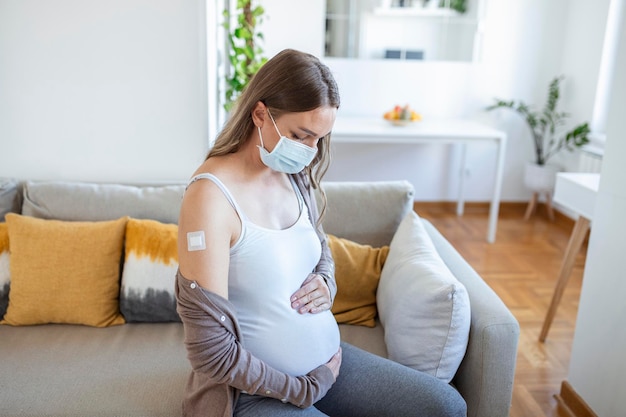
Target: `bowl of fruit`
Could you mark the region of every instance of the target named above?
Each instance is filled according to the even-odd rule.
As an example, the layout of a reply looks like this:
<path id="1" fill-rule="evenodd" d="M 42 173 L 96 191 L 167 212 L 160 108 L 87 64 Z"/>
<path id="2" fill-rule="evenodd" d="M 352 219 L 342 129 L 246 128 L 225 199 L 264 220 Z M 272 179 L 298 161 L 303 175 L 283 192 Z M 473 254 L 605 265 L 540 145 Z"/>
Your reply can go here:
<path id="1" fill-rule="evenodd" d="M 419 121 L 422 119 L 422 116 L 416 112 L 407 105 L 404 106 L 396 105 L 393 109 L 384 113 L 383 117 L 392 124 L 396 126 L 405 126 L 411 123 Z"/>

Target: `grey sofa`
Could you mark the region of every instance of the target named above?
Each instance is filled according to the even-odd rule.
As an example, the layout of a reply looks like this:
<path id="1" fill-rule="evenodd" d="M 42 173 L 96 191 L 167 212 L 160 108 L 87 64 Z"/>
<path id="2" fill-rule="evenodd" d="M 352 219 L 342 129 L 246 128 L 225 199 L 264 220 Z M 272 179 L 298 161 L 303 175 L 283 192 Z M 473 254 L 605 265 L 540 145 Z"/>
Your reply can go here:
<path id="1" fill-rule="evenodd" d="M 0 416 L 176 416 L 181 414 L 181 397 L 190 370 L 183 341 L 183 328 L 179 322 L 164 323 L 133 323 L 103 328 L 63 324 L 51 324 L 17 327 L 0 325 Z M 509 413 L 519 332 L 518 323 L 499 298 L 432 225 L 425 221 L 426 230 L 444 262 L 467 290 L 471 306 L 471 327 L 465 356 L 452 382 L 467 401 L 469 417 L 506 417 Z M 24 215 L 65 220 L 98 220 L 113 219 L 123 215 L 175 223 L 183 187 L 179 184 L 164 186 L 138 186 L 52 182 L 44 183 L 27 182 L 18 184 L 0 181 L 0 210 L 21 211 Z M 327 233 L 375 246 L 389 244 L 400 222 L 412 210 L 413 190 L 407 182 L 329 183 L 324 184 L 328 199 L 328 210 L 323 224 Z M 383 326 L 378 322 L 375 328 L 347 325 L 340 325 L 342 339 L 380 355 L 387 356 Z"/>

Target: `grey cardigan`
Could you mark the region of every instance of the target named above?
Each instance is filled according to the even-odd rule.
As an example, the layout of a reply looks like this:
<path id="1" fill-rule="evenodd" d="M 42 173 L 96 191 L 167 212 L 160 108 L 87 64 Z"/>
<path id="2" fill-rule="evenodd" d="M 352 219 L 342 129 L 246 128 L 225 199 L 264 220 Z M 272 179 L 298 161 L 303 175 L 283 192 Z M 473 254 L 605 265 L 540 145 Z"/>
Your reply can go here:
<path id="1" fill-rule="evenodd" d="M 322 247 L 322 254 L 319 262 L 314 271 L 323 275 L 329 288 L 330 292 L 331 302 L 334 300 L 337 290 L 335 278 L 335 265 L 328 244 L 327 237 L 321 225 L 316 226 L 319 216 L 319 212 L 313 192 L 309 184 L 308 177 L 303 172 L 291 175 L 302 195 L 309 211 L 310 219 L 320 239 Z"/>
<path id="2" fill-rule="evenodd" d="M 192 368 L 183 399 L 183 416 L 231 417 L 240 391 L 270 397 L 304 408 L 310 406 L 323 397 L 334 382 L 334 376 L 328 367 L 322 365 L 303 376 L 291 376 L 272 368 L 243 348 L 241 344 L 241 332 L 233 305 L 226 299 L 201 287 L 194 281 L 187 280 L 178 270 L 175 289 L 178 312 L 184 325 L 185 343 Z M 315 271 L 325 275 L 333 298 L 336 293 L 336 284 L 334 280 L 334 265 L 323 231 L 320 226 L 317 230 L 322 244 L 322 257 Z M 311 220 L 314 225 L 318 215 L 311 191 L 303 174 L 295 174 L 295 178 L 311 214 Z"/>

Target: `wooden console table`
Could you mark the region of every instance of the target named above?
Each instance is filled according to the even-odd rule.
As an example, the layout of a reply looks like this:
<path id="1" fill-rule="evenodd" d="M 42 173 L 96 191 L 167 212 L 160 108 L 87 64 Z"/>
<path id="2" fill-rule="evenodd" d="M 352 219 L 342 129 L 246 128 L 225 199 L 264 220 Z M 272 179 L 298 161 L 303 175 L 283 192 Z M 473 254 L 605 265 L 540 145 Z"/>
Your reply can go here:
<path id="1" fill-rule="evenodd" d="M 566 249 L 550 306 L 547 312 L 538 341 L 544 342 L 546 338 L 572 271 L 576 257 L 589 230 L 595 206 L 595 198 L 599 187 L 600 174 L 592 173 L 558 173 L 557 176 L 553 201 L 578 214 L 579 216 L 575 224 Z"/>
<path id="2" fill-rule="evenodd" d="M 332 133 L 332 141 L 337 143 L 372 144 L 388 145 L 401 144 L 431 144 L 450 145 L 457 144 L 461 146 L 461 166 L 459 170 L 459 184 L 457 204 L 457 215 L 462 216 L 464 209 L 464 178 L 466 159 L 466 145 L 481 142 L 495 142 L 497 147 L 496 166 L 494 177 L 494 184 L 490 206 L 487 239 L 489 243 L 495 242 L 498 215 L 499 210 L 506 142 L 506 133 L 474 121 L 464 120 L 432 120 L 416 122 L 408 126 L 399 127 L 393 125 L 381 118 L 366 118 L 344 117 L 339 116 L 336 121 Z"/>

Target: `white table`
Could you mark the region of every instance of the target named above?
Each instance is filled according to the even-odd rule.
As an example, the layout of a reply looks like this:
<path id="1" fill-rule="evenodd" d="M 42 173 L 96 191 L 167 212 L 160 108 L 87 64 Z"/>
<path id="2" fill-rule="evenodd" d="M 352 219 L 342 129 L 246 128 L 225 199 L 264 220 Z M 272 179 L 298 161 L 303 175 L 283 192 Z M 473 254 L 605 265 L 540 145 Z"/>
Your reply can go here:
<path id="1" fill-rule="evenodd" d="M 600 179 L 600 174 L 592 173 L 558 173 L 556 179 L 555 190 L 553 201 L 578 214 L 578 216 L 565 252 L 555 289 L 539 338 L 541 342 L 545 341 L 552 322 L 566 286 L 569 280 L 574 265 L 575 259 L 589 230 L 595 207 L 595 201 Z"/>
<path id="2" fill-rule="evenodd" d="M 497 149 L 493 191 L 490 206 L 487 241 L 492 244 L 495 240 L 501 191 L 506 143 L 506 136 L 504 132 L 476 122 L 467 120 L 432 120 L 416 122 L 406 126 L 394 126 L 382 118 L 367 118 L 345 117 L 339 116 L 336 121 L 332 133 L 332 141 L 338 143 L 371 144 L 389 145 L 400 144 L 433 144 L 448 145 L 457 144 L 461 146 L 461 166 L 459 170 L 459 186 L 457 204 L 457 215 L 462 216 L 464 209 L 464 178 L 466 159 L 466 145 L 481 142 L 495 142 Z"/>

